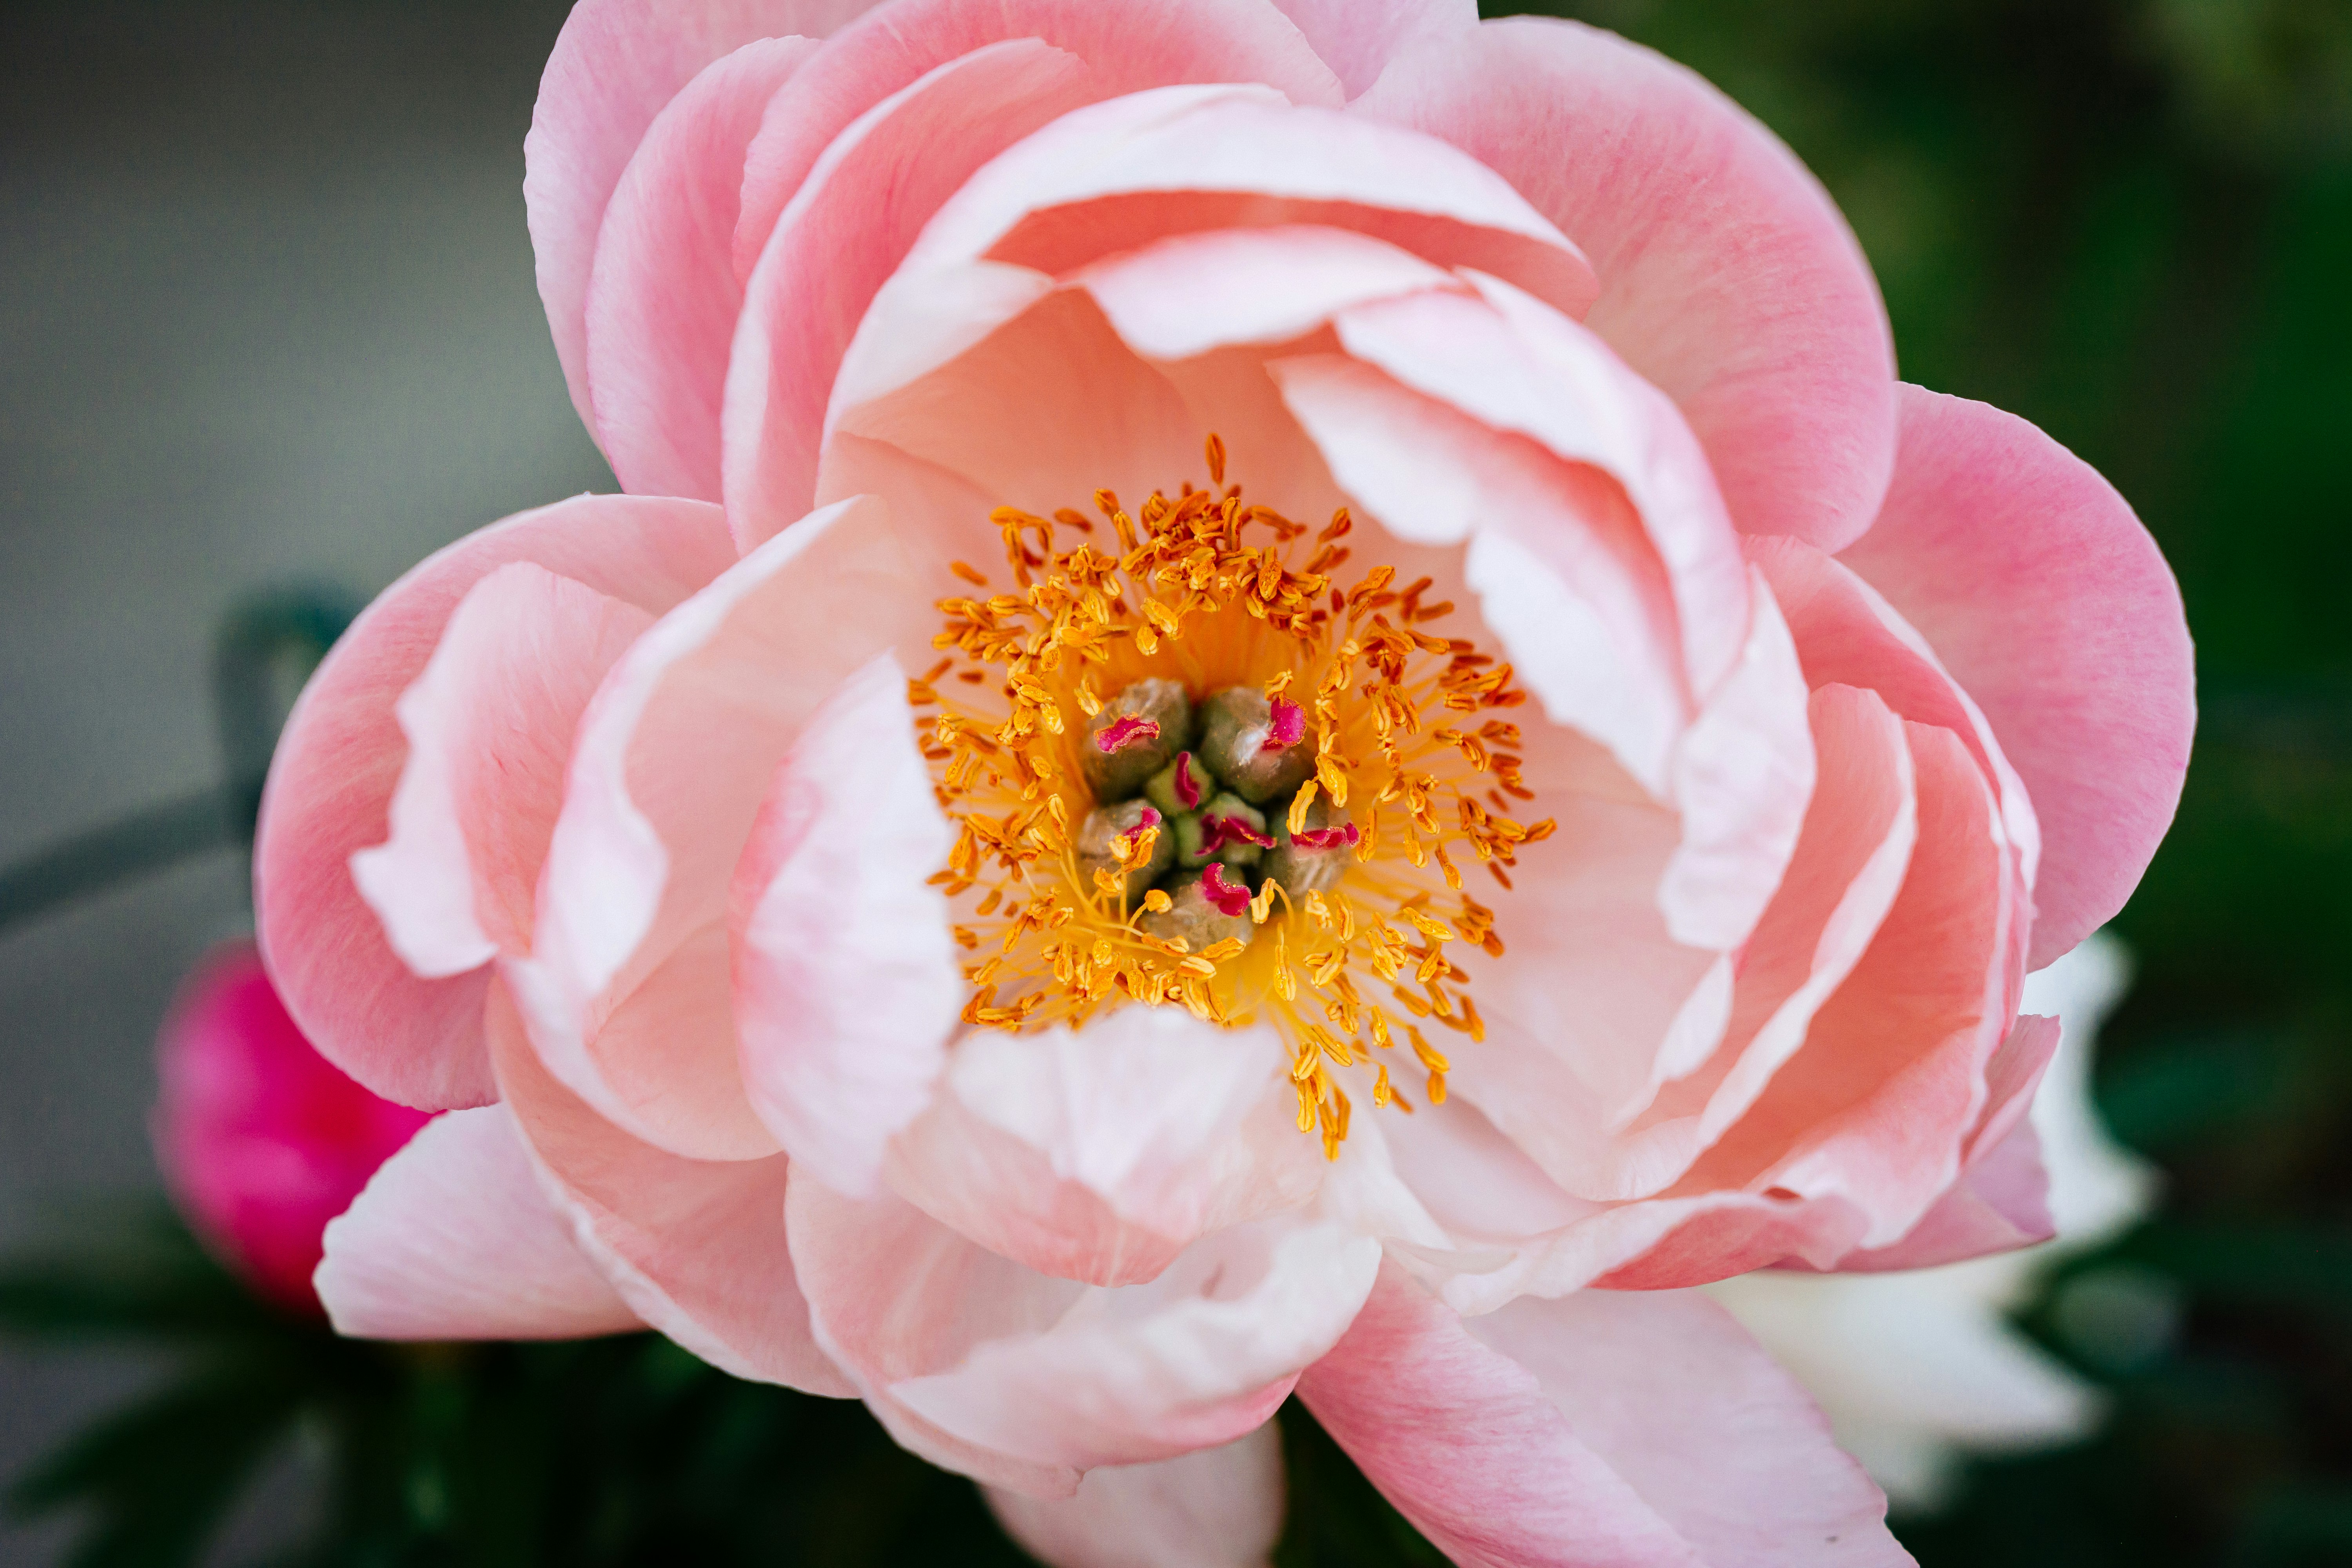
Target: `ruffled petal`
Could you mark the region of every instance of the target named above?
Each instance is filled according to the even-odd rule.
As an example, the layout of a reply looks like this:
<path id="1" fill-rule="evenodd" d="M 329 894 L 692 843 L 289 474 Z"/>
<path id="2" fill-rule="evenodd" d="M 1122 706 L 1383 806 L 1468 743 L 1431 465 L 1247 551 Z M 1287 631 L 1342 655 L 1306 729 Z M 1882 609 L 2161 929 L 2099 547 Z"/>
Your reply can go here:
<path id="1" fill-rule="evenodd" d="M 757 39 L 801 35 L 821 37 L 880 0 L 580 0 L 571 11 L 546 65 L 525 146 L 525 198 L 541 293 L 574 405 L 592 431 L 595 426 L 586 372 L 585 310 L 598 234 L 612 195 L 633 155 L 664 107 L 709 64 Z"/>
<path id="2" fill-rule="evenodd" d="M 950 61 L 1010 39 L 1034 39 L 1085 63 L 1091 81 L 1089 99 L 1112 99 L 1180 83 L 1260 83 L 1294 101 L 1337 105 L 1343 92 L 1330 70 L 1283 16 L 1265 0 L 1194 0 L 1174 6 L 1153 0 L 897 0 L 886 11 L 842 32 L 790 99 L 780 104 L 749 153 L 736 254 L 738 274 L 748 278 L 774 226 L 830 146 L 859 115 Z"/>
<path id="3" fill-rule="evenodd" d="M 1971 1133 L 1994 1100 L 1990 1069 L 2011 1022 L 2022 956 L 2026 900 L 1990 791 L 1958 739 L 1946 729 L 1908 724 L 1918 801 L 1917 840 L 1903 888 L 1855 969 L 1815 1016 L 1803 1046 L 1780 1068 L 1751 1109 L 1685 1177 L 1679 1190 L 1697 1192 L 1717 1187 L 1785 1190 L 1808 1198 L 1840 1195 L 1873 1216 L 1865 1246 L 1885 1246 L 1906 1233 L 1964 1168 Z"/>
<path id="4" fill-rule="evenodd" d="M 1338 1349 L 1302 1377 L 1298 1390 L 1311 1411 L 1404 1515 L 1455 1562 L 1501 1568 L 1573 1563 L 1583 1568 L 1785 1568 L 1909 1563 L 1884 1526 L 1885 1498 L 1833 1445 L 1812 1403 L 1720 1309 L 1696 1296 L 1595 1291 L 1550 1301 L 1526 1301 L 1467 1322 L 1391 1268 Z"/>
<path id="5" fill-rule="evenodd" d="M 1073 1497 L 1048 1500 L 995 1488 L 986 1489 L 987 1502 L 1002 1525 L 1024 1549 L 1050 1568 L 1265 1568 L 1280 1531 L 1285 1510 L 1284 1469 L 1278 1429 L 1270 1422 L 1235 1441 L 1149 1465 L 1102 1468 L 1088 1473 Z"/>
<path id="6" fill-rule="evenodd" d="M 845 679 L 898 639 L 927 645 L 929 626 L 882 505 L 868 500 L 831 507 L 770 542 L 659 622 L 614 669 L 583 720 L 543 880 L 532 954 L 506 967 L 548 1070 L 607 1118 L 642 1139 L 688 1158 L 757 1158 L 779 1147 L 754 1112 L 743 1085 L 730 1007 L 726 929 L 730 886 L 777 768 L 812 715 Z"/>
<path id="7" fill-rule="evenodd" d="M 1282 1076 L 1287 1055 L 1269 1030 L 1230 1030 L 1202 1024 L 1179 1009 L 1129 1006 L 1074 1032 L 1065 1027 L 1019 1037 L 995 1031 L 974 1032 L 957 1045 L 939 1103 L 898 1143 L 888 1172 L 892 1189 L 977 1243 L 1042 1272 L 1101 1285 L 1127 1285 L 1154 1279 L 1202 1235 L 1305 1202 L 1320 1184 L 1321 1155 L 1294 1127 L 1294 1100 Z"/>
<path id="8" fill-rule="evenodd" d="M 1601 468 L 1622 486 L 1664 567 L 1677 613 L 1688 683 L 1696 693 L 1712 692 L 1739 660 L 1750 629 L 1749 586 L 1730 523 L 1706 455 L 1676 407 L 1631 371 L 1604 341 L 1564 314 L 1497 279 L 1473 277 L 1478 298 L 1431 292 L 1345 311 L 1336 324 L 1347 353 L 1498 431 L 1525 435 L 1562 459 Z"/>
<path id="9" fill-rule="evenodd" d="M 480 1032 L 486 974 L 420 981 L 396 955 L 351 877 L 351 857 L 384 840 L 388 812 L 408 751 L 394 713 L 400 698 L 422 675 L 458 605 L 476 583 L 509 563 L 527 561 L 656 616 L 681 602 L 727 568 L 734 553 L 719 509 L 693 501 L 586 495 L 514 518 L 461 540 L 409 572 L 353 624 L 311 679 L 280 738 L 264 801 L 256 851 L 256 900 L 260 945 L 290 1013 L 324 1055 L 373 1091 L 404 1103 L 436 1108 L 483 1104 L 495 1098 Z"/>
<path id="10" fill-rule="evenodd" d="M 1564 460 L 1523 437 L 1502 433 L 1435 399 L 1408 390 L 1377 369 L 1340 355 L 1295 355 L 1268 364 L 1288 409 L 1301 423 L 1354 505 L 1402 540 L 1440 546 L 1475 540 L 1464 571 L 1492 626 L 1551 721 L 1600 740 L 1633 776 L 1663 795 L 1675 743 L 1691 712 L 1667 572 L 1622 487 L 1593 466 Z"/>
<path id="11" fill-rule="evenodd" d="M 595 435 L 624 488 L 635 492 L 719 500 L 719 406 L 742 297 L 731 254 L 745 152 L 771 100 L 821 45 L 798 37 L 751 42 L 702 69 L 656 117 L 612 195 L 600 228 L 584 307 L 586 366 Z"/>
<path id="12" fill-rule="evenodd" d="M 1276 4 L 1297 26 L 1338 76 L 1351 99 L 1369 89 L 1393 58 L 1430 46 L 1432 36 L 1474 28 L 1479 24 L 1475 0 L 1276 0 Z"/>
<path id="13" fill-rule="evenodd" d="M 1835 550 L 1866 530 L 1886 489 L 1896 441 L 1890 326 L 1865 258 L 1833 204 L 1795 157 L 1760 124 L 1692 72 L 1606 32 L 1553 19 L 1517 18 L 1434 37 L 1398 59 L 1354 109 L 1452 140 L 1504 175 L 1591 255 L 1603 288 L 1586 321 L 1680 406 L 1705 447 L 1732 514 L 1745 532 L 1790 534 Z"/>
<path id="14" fill-rule="evenodd" d="M 410 752 L 389 806 L 391 838 L 352 858 L 352 879 L 383 924 L 386 940 L 413 973 L 428 981 L 463 973 L 499 955 L 527 950 L 537 879 L 561 803 L 563 774 L 579 717 L 608 669 L 654 620 L 645 611 L 526 561 L 500 567 L 473 585 L 453 616 L 422 676 L 403 694 L 395 710 Z"/>
<path id="15" fill-rule="evenodd" d="M 568 1223 L 542 1191 L 509 1109 L 496 1105 L 446 1113 L 428 1124 L 379 1170 L 348 1212 L 326 1226 L 324 1259 L 315 1276 L 317 1289 L 338 1332 L 353 1337 L 387 1340 L 562 1339 L 625 1331 L 643 1326 L 576 1244 Z"/>
<path id="16" fill-rule="evenodd" d="M 486 1018 L 499 1084 L 547 1191 L 569 1220 L 575 1238 L 635 1315 L 696 1355 L 735 1376 L 837 1397 L 855 1392 L 832 1360 L 811 1337 L 808 1308 L 795 1278 L 784 1228 L 785 1158 L 715 1162 L 682 1159 L 631 1137 L 601 1117 L 545 1071 L 522 1033 L 520 1021 L 504 986 L 492 988 Z"/>
<path id="17" fill-rule="evenodd" d="M 735 875 L 729 923 L 734 949 L 733 992 L 744 1081 L 754 1110 L 794 1160 L 837 1189 L 871 1195 L 888 1142 L 928 1105 L 968 991 L 957 965 L 947 902 L 929 879 L 946 861 L 955 836 L 936 804 L 929 770 L 915 747 L 903 668 L 887 652 L 857 672 L 815 713 L 774 776 Z"/>
<path id="18" fill-rule="evenodd" d="M 1233 1227 L 1200 1241 L 1153 1282 L 1112 1289 L 1083 1286 L 1035 1273 L 968 1241 L 896 1198 L 858 1203 L 807 1180 L 794 1181 L 789 1214 L 793 1246 L 817 1333 L 902 1443 L 939 1463 L 1030 1494 L 1066 1496 L 1087 1468 L 1155 1461 L 1233 1440 L 1261 1425 L 1286 1395 L 1299 1371 L 1335 1343 L 1372 1284 L 1380 1244 L 1346 1227 L 1288 1217 Z"/>
<path id="19" fill-rule="evenodd" d="M 2174 575 L 2127 504 L 2100 475 L 2027 422 L 1986 405 L 1906 386 L 1895 480 L 1873 531 L 1842 557 L 1920 632 L 1984 713 L 2031 796 L 2042 835 L 2031 967 L 2047 964 L 2122 907 L 2171 821 L 2181 791 L 2195 721 L 2193 653 Z"/>
<path id="20" fill-rule="evenodd" d="M 925 378 L 1031 308 L 1055 282 L 1107 258 L 1184 233 L 1315 224 L 1345 228 L 1386 241 L 1439 267 L 1471 267 L 1508 278 L 1559 308 L 1579 311 L 1590 298 L 1591 274 L 1579 252 L 1497 177 L 1439 142 L 1342 115 L 1294 107 L 1263 88 L 1162 88 L 1069 113 L 982 170 L 939 212 L 900 268 L 875 297 L 832 385 L 828 422 Z"/>
<path id="21" fill-rule="evenodd" d="M 731 514 L 746 549 L 765 539 L 810 503 L 828 393 L 845 351 L 866 308 L 938 207 L 990 158 L 1090 96 L 1097 83 L 1080 58 L 1035 39 L 1000 42 L 944 62 L 874 105 L 836 136 L 773 222 L 743 286 L 744 309 L 736 326 L 724 399 L 725 484 Z"/>

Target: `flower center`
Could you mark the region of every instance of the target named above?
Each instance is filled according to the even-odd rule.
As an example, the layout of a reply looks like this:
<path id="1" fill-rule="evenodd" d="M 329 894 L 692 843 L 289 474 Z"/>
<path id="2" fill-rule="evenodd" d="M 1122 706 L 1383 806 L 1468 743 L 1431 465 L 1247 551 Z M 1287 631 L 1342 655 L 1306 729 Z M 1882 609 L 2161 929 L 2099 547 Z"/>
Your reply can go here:
<path id="1" fill-rule="evenodd" d="M 959 836 L 934 880 L 957 903 L 971 994 L 966 1023 L 1021 1031 L 1084 1021 L 1117 1005 L 1181 1005 L 1204 1021 L 1238 1027 L 1270 1018 L 1290 1045 L 1299 1122 L 1335 1158 L 1351 1112 L 1342 1077 L 1370 1076 L 1373 1104 L 1412 1111 L 1385 1059 L 1407 1047 L 1440 1104 L 1450 1063 L 1422 1030 L 1425 1022 L 1481 1040 L 1486 1030 L 1452 944 L 1504 954 L 1494 911 L 1465 891 L 1464 864 L 1482 864 L 1505 890 L 1520 846 L 1549 837 L 1551 820 L 1522 826 L 1517 726 L 1480 713 L 1522 704 L 1510 666 L 1426 627 L 1454 612 L 1383 564 L 1340 586 L 1352 521 L 1343 508 L 1318 532 L 1226 488 L 1223 442 L 1206 444 L 1211 489 L 1152 494 L 1132 515 L 1106 489 L 1093 498 L 1118 552 L 1097 547 L 1097 521 L 1066 508 L 1048 519 L 1007 507 L 994 511 L 1015 591 L 941 600 L 943 661 L 910 684 L 939 791 Z M 984 590 L 985 574 L 956 561 L 955 575 Z"/>

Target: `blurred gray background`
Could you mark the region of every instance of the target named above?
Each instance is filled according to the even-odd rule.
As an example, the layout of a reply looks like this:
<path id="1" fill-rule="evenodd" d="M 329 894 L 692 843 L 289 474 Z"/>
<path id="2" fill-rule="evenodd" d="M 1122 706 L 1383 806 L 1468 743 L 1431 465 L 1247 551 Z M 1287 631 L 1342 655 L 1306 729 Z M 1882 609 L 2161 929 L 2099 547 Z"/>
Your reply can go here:
<path id="1" fill-rule="evenodd" d="M 429 551 L 498 516 L 584 489 L 614 487 L 570 406 L 536 297 L 520 188 L 530 102 L 564 5 L 180 4 L 0 10 L 0 868 L 71 834 L 216 783 L 223 773 L 208 701 L 210 637 L 238 595 L 271 584 L 321 581 L 370 595 Z M 0 1247 L 23 1237 L 59 1197 L 155 1186 L 145 1131 L 154 1031 L 179 973 L 246 918 L 242 857 L 224 849 L 0 934 Z M 0 1349 L 0 1477 L 5 1477 L 146 1373 L 134 1363 Z M 0 1565 L 50 1563 L 64 1533 L 0 1526 Z M 266 1531 L 292 1492 L 282 1486 L 244 1532 Z"/>

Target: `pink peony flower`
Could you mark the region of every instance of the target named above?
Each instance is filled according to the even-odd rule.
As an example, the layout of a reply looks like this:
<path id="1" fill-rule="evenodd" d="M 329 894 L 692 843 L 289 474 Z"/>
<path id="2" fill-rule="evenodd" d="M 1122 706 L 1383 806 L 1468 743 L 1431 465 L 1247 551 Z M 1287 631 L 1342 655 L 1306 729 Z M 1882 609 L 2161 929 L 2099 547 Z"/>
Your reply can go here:
<path id="1" fill-rule="evenodd" d="M 236 941 L 217 947 L 185 981 L 158 1038 L 159 1100 L 151 1122 L 158 1163 L 174 1199 L 196 1232 L 263 1296 L 294 1310 L 315 1315 L 320 1307 L 311 1284 L 328 1224 L 345 1210 L 376 1170 L 428 1120 L 427 1114 L 373 1096 L 320 1057 L 288 1015 L 251 942 Z"/>
<path id="2" fill-rule="evenodd" d="M 1797 1386 L 1696 1286 L 1769 1265 L 1887 1270 L 2012 1247 L 2048 1233 L 2027 1110 L 2057 1031 L 2018 1012 L 2021 983 L 2122 904 L 2171 816 L 2192 727 L 2189 648 L 2170 574 L 2116 492 L 2021 420 L 1898 384 L 1875 285 L 1840 216 L 1786 149 L 1699 79 L 1607 34 L 1549 21 L 1479 25 L 1468 0 L 584 0 L 549 64 L 528 155 L 541 289 L 572 393 L 630 494 L 575 498 L 462 540 L 389 590 L 321 668 L 287 732 L 267 798 L 257 881 L 272 970 L 320 1047 L 380 1093 L 446 1109 L 331 1228 L 320 1289 L 344 1331 L 386 1337 L 587 1333 L 646 1321 L 730 1372 L 865 1400 L 908 1447 L 992 1487 L 1008 1526 L 1055 1563 L 1262 1559 L 1281 1482 L 1265 1420 L 1294 1391 L 1424 1533 L 1468 1563 L 1895 1563 L 1880 1499 Z"/>

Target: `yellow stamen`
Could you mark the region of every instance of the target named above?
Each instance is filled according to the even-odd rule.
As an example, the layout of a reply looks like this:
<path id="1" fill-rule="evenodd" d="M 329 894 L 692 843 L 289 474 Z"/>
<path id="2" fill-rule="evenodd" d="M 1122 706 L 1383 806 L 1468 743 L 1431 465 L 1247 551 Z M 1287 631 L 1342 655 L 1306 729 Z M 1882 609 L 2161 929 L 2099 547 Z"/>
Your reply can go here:
<path id="1" fill-rule="evenodd" d="M 1108 489 L 1091 498 L 1113 535 L 1097 549 L 1095 520 L 1070 507 L 1044 517 L 1007 506 L 992 512 L 1016 591 L 987 595 L 985 575 L 961 560 L 944 563 L 960 586 L 940 602 L 942 662 L 908 685 L 909 702 L 924 710 L 919 741 L 957 837 L 936 883 L 957 906 L 956 942 L 975 955 L 967 1022 L 1019 1032 L 1084 1022 L 1120 1005 L 1178 1005 L 1213 1024 L 1269 1020 L 1291 1041 L 1300 1126 L 1335 1156 L 1347 1133 L 1351 1102 L 1333 1074 L 1368 1072 L 1373 1107 L 1413 1110 L 1372 1054 L 1408 1038 L 1437 1105 L 1451 1063 L 1396 1013 L 1360 995 L 1357 980 L 1377 976 L 1412 1019 L 1435 1020 L 1477 1044 L 1486 1032 L 1448 942 L 1501 956 L 1495 913 L 1463 892 L 1465 852 L 1507 886 L 1522 849 L 1552 835 L 1549 820 L 1524 826 L 1505 805 L 1526 798 L 1519 729 L 1494 713 L 1527 700 L 1511 670 L 1467 641 L 1418 629 L 1453 612 L 1451 603 L 1423 604 L 1427 577 L 1398 590 L 1393 567 L 1377 563 L 1349 584 L 1334 579 L 1353 548 L 1351 516 L 1341 508 L 1318 532 L 1227 488 L 1225 445 L 1213 434 L 1204 446 L 1210 488 L 1155 493 L 1131 511 Z M 1316 822 L 1359 832 L 1330 884 L 1294 900 L 1269 876 L 1248 900 L 1245 932 L 1202 946 L 1151 935 L 1140 922 L 1174 907 L 1165 889 L 1129 894 L 1130 874 L 1149 867 L 1166 826 L 1135 827 L 1111 843 L 1112 865 L 1081 868 L 1074 828 L 1093 808 L 1082 746 L 1109 700 L 1142 679 L 1175 679 L 1197 700 L 1233 686 L 1306 708 L 1313 773 L 1281 807 L 1279 825 L 1297 837 Z"/>

